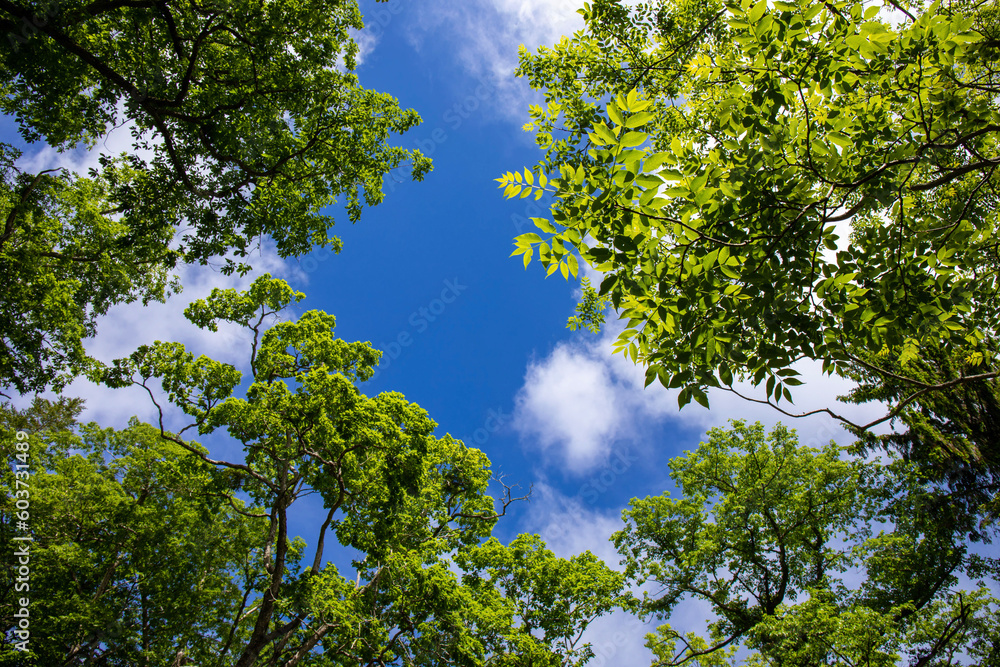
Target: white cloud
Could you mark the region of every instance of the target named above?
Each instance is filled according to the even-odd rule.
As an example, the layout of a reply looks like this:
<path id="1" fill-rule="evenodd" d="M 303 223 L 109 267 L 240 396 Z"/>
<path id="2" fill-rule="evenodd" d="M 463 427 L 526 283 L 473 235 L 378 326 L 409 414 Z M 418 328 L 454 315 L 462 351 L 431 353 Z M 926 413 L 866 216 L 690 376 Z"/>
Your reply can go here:
<path id="1" fill-rule="evenodd" d="M 710 411 L 693 402 L 680 411 L 677 406 L 678 390 L 668 390 L 656 383 L 644 389 L 644 368 L 636 365 L 622 355 L 611 354 L 612 344 L 621 328 L 621 322 L 609 322 L 598 338 L 581 336 L 559 344 L 547 357 L 528 363 L 524 384 L 516 397 L 515 428 L 529 445 L 541 450 L 550 459 L 558 459 L 573 472 L 582 473 L 592 469 L 604 461 L 617 441 L 634 435 L 642 429 L 673 424 L 701 430 L 726 425 L 730 419 L 759 421 L 770 427 L 779 422 L 796 429 L 803 444 L 819 446 L 833 440 L 845 445 L 853 439 L 835 419 L 823 413 L 801 418 L 787 417 L 769 406 L 753 403 L 723 390 L 710 390 Z M 805 384 L 794 394 L 796 405 L 783 404 L 788 411 L 797 414 L 828 408 L 857 422 L 868 422 L 886 413 L 882 404 L 852 405 L 838 402 L 835 397 L 845 394 L 852 386 L 848 380 L 823 375 L 817 362 L 801 362 L 795 366 Z M 735 386 L 744 395 L 760 397 L 763 391 L 742 383 Z"/>
<path id="2" fill-rule="evenodd" d="M 352 39 L 354 39 L 358 46 L 358 52 L 356 56 L 356 66 L 360 67 L 371 53 L 374 51 L 379 41 L 379 34 L 371 30 L 352 30 L 350 32 Z"/>
<path id="3" fill-rule="evenodd" d="M 469 71 L 477 75 L 490 74 L 499 79 L 510 78 L 517 61 L 518 46 L 523 45 L 532 51 L 540 45 L 549 45 L 583 27 L 582 17 L 577 12 L 582 3 L 577 0 L 473 0 L 469 2 L 442 2 L 422 6 L 409 36 L 418 47 L 427 39 L 438 36 L 445 31 L 457 42 L 456 57 Z"/>
<path id="4" fill-rule="evenodd" d="M 146 160 L 152 160 L 153 151 L 149 149 L 135 150 L 133 132 L 135 122 L 130 120 L 122 124 L 107 128 L 107 134 L 92 147 L 78 146 L 77 148 L 61 151 L 47 145 L 34 152 L 23 155 L 16 166 L 29 173 L 37 173 L 46 169 L 64 169 L 86 177 L 90 169 L 99 167 L 99 159 L 102 154 L 116 156 L 125 153 L 137 155 Z M 124 104 L 119 104 L 117 111 L 119 117 L 124 117 Z M 163 140 L 157 137 L 154 143 L 159 143 Z"/>
<path id="5" fill-rule="evenodd" d="M 589 354 L 587 349 L 561 344 L 543 362 L 529 366 L 524 387 L 517 399 L 516 428 L 523 433 L 537 434 L 539 444 L 544 451 L 554 446 L 562 446 L 565 461 L 572 470 L 582 471 L 595 466 L 620 431 L 625 408 L 620 399 L 608 367 L 602 360 Z"/>
<path id="6" fill-rule="evenodd" d="M 619 611 L 596 620 L 589 625 L 583 635 L 581 643 L 590 643 L 595 657 L 587 663 L 588 667 L 608 667 L 618 665 L 647 665 L 653 662 L 654 657 L 651 651 L 644 646 L 644 635 L 655 630 L 656 623 L 645 623 L 635 616 L 623 611 Z"/>

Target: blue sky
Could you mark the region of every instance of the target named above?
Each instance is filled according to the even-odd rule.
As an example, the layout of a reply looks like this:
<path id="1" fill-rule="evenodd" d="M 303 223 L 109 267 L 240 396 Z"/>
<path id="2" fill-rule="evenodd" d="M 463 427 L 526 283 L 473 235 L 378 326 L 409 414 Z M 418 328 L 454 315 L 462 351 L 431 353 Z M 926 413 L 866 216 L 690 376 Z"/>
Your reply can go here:
<path id="1" fill-rule="evenodd" d="M 615 327 L 600 335 L 571 332 L 564 327 L 575 306 L 577 285 L 556 276 L 546 279 L 537 263 L 525 271 L 519 258 L 510 258 L 513 237 L 526 230 L 525 218 L 542 214 L 524 200 L 504 201 L 493 179 L 505 171 L 536 164 L 542 155 L 522 127 L 533 94 L 512 76 L 518 45 L 550 44 L 581 25 L 576 0 L 487 0 L 373 3 L 361 2 L 369 27 L 358 37 L 364 52 L 358 72 L 364 85 L 391 93 L 421 114 L 424 123 L 398 141 L 433 157 L 434 169 L 423 183 L 393 182 L 383 205 L 365 211 L 359 224 L 339 223 L 332 229 L 345 243 L 339 256 L 323 251 L 286 263 L 266 249 L 255 259 L 257 268 L 284 277 L 308 295 L 301 309 L 321 309 L 336 315 L 340 338 L 368 341 L 386 352 L 377 377 L 362 386 L 366 394 L 394 389 L 424 407 L 445 432 L 485 451 L 507 481 L 534 487 L 531 502 L 518 504 L 496 530 L 505 542 L 520 532 L 539 532 L 564 557 L 588 548 L 615 565 L 618 560 L 607 538 L 620 524 L 620 513 L 631 497 L 660 493 L 669 487 L 666 461 L 695 446 L 706 429 L 735 417 L 775 423 L 779 415 L 728 395 L 714 396 L 711 412 L 693 404 L 678 413 L 675 393 L 656 387 L 642 390 L 642 371 L 609 351 Z M 113 359 L 152 339 L 180 340 L 193 351 L 243 365 L 239 333 L 208 336 L 187 325 L 180 315 L 187 303 L 216 287 L 244 286 L 252 276 L 241 282 L 203 269 L 183 269 L 184 293 L 167 303 L 144 309 L 134 304 L 113 309 L 100 325 L 100 334 L 88 348 L 100 358 Z M 110 392 L 78 380 L 67 393 L 88 398 L 87 418 L 120 427 L 134 414 L 145 420 L 153 417 L 147 398 L 136 392 Z M 593 629 L 599 657 L 618 660 L 643 655 L 640 626 L 613 618 Z M 66 166 L 82 171 L 95 160 L 95 153 L 61 154 L 35 149 L 21 161 L 24 169 Z M 810 383 L 796 398 L 801 407 L 822 407 L 847 386 L 820 382 L 816 369 L 805 367 Z M 817 445 L 834 438 L 846 443 L 844 432 L 827 419 L 817 417 L 795 422 L 802 441 Z M 127 149 L 128 132 L 120 131 L 103 144 L 110 151 Z M 688 609 L 692 629 L 704 619 L 703 609 Z M 628 634 L 628 642 L 613 638 L 618 630 Z"/>

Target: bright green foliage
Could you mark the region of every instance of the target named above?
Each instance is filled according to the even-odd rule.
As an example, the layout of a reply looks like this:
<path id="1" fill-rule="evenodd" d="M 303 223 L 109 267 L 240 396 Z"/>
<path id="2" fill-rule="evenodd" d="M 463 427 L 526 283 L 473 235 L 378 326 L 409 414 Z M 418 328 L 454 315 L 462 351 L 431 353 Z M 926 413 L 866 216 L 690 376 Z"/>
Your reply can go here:
<path id="1" fill-rule="evenodd" d="M 794 433 L 779 425 L 768 435 L 761 426 L 736 421 L 730 430 L 712 429 L 697 450 L 671 461 L 672 476 L 684 496 L 675 500 L 666 495 L 634 500 L 624 514 L 627 526 L 613 537 L 630 573 L 653 585 L 641 603 L 641 613 L 668 620 L 680 602 L 693 598 L 709 604 L 716 619 L 709 626 L 709 636 L 681 635 L 667 623 L 646 638 L 660 665 L 679 665 L 695 659 L 702 666 L 730 664 L 733 648 L 743 644 L 758 652 L 747 664 L 816 665 L 896 664 L 901 654 L 910 654 L 914 664 L 948 664 L 962 649 L 985 657 L 999 630 L 995 618 L 1000 606 L 985 587 L 967 593 L 955 589 L 955 575 L 963 570 L 975 576 L 997 566 L 993 560 L 985 568 L 966 553 L 962 525 L 949 524 L 923 511 L 936 500 L 907 465 L 897 461 L 886 466 L 846 459 L 834 443 L 820 450 L 799 445 Z M 845 583 L 847 570 L 868 575 L 861 585 L 853 589 Z M 887 527 L 873 536 L 874 522 Z"/>
<path id="2" fill-rule="evenodd" d="M 335 0 L 243 0 L 31 3 L 17 0 L 0 5 L 0 111 L 15 117 L 22 135 L 29 143 L 41 140 L 60 150 L 99 143 L 111 126 L 131 123 L 133 154 L 101 157 L 101 167 L 86 180 L 73 175 L 21 173 L 12 167 L 15 151 L 2 146 L 0 261 L 6 274 L 24 285 L 5 289 L 1 301 L 6 319 L 0 334 L 0 382 L 23 392 L 40 390 L 82 370 L 81 339 L 93 334 L 93 318 L 115 303 L 164 298 L 167 273 L 179 262 L 203 263 L 224 258 L 224 271 L 246 271 L 246 258 L 269 236 L 281 257 L 301 255 L 318 246 L 338 250 L 341 242 L 328 234 L 334 217 L 320 212 L 340 200 L 352 222 L 358 219 L 363 205 L 381 202 L 383 175 L 409 161 L 418 180 L 431 168 L 429 160 L 416 152 L 389 145 L 390 138 L 419 124 L 420 117 L 390 96 L 361 87 L 353 70 L 358 47 L 348 33 L 363 26 L 356 2 Z M 14 320 L 28 328 L 22 332 L 13 328 Z"/>
<path id="3" fill-rule="evenodd" d="M 738 421 L 731 432 L 713 428 L 709 440 L 694 452 L 671 461 L 672 475 L 684 497 L 671 500 L 669 494 L 633 501 L 624 516 L 630 524 L 614 537 L 617 546 L 626 558 L 629 572 L 657 582 L 663 589 L 657 600 L 647 600 L 646 609 L 667 615 L 684 596 L 697 595 L 711 601 L 720 618 L 713 630 L 717 640 L 743 636 L 766 615 L 773 615 L 780 605 L 808 588 L 827 585 L 829 572 L 838 572 L 845 564 L 845 555 L 833 546 L 854 517 L 871 513 L 864 497 L 854 492 L 862 465 L 840 460 L 838 447 L 831 445 L 821 452 L 798 447 L 793 433 L 779 426 L 766 438 L 761 425 L 748 427 Z"/>
<path id="4" fill-rule="evenodd" d="M 574 331 L 580 328 L 585 328 L 593 333 L 598 333 L 605 320 L 605 312 L 609 301 L 606 297 L 599 295 L 598 291 L 591 285 L 589 278 L 585 277 L 581 280 L 581 288 L 583 295 L 583 299 L 576 309 L 578 315 L 570 317 L 567 322 L 567 328 Z"/>
<path id="5" fill-rule="evenodd" d="M 946 599 L 938 600 L 924 608 L 919 615 L 911 616 L 912 608 L 905 605 L 883 614 L 862 605 L 845 607 L 825 592 L 817 593 L 801 604 L 782 609 L 777 616 L 768 617 L 756 628 L 747 645 L 760 649 L 766 647 L 767 658 L 761 662 L 770 665 L 790 664 L 803 665 L 870 665 L 874 667 L 894 667 L 904 660 L 909 664 L 928 664 L 958 665 L 965 664 L 992 665 L 1000 657 L 994 643 L 1000 629 L 996 619 L 1000 606 L 985 588 L 969 593 L 958 593 Z M 968 651 L 965 663 L 959 654 Z"/>
<path id="6" fill-rule="evenodd" d="M 199 664 L 210 664 L 219 650 L 218 638 L 225 638 L 235 615 L 240 612 L 243 589 L 253 588 L 266 573 L 254 546 L 264 540 L 267 523 L 260 517 L 248 516 L 242 502 L 231 496 L 227 475 L 160 435 L 158 429 L 134 422 L 124 431 L 103 430 L 92 424 L 74 433 L 64 430 L 33 435 L 29 440 L 31 519 L 34 541 L 30 543 L 30 591 L 15 592 L 13 580 L 3 587 L 3 617 L 12 618 L 15 599 L 27 596 L 31 601 L 31 647 L 35 665 L 74 663 L 125 665 L 172 664 L 181 657 Z M 12 471 L 4 465 L 3 544 L 12 545 L 14 507 Z M 5 645 L 0 651 L 0 664 L 15 665 L 26 656 Z M 13 572 L 5 566 L 5 579 Z"/>
<path id="7" fill-rule="evenodd" d="M 193 419 L 175 435 L 161 428 L 135 424 L 118 433 L 89 426 L 37 438 L 33 529 L 39 548 L 36 599 L 46 598 L 37 651 L 47 651 L 45 664 L 60 664 L 75 656 L 114 665 L 168 665 L 172 664 L 235 665 L 557 665 L 588 655 L 578 636 L 592 619 L 619 606 L 625 579 L 588 554 L 568 561 L 556 559 L 535 539 L 479 547 L 513 499 L 507 486 L 498 506 L 487 493 L 492 478 L 487 457 L 447 435 L 437 438 L 427 413 L 395 392 L 367 398 L 354 384 L 370 377 L 380 354 L 367 343 L 350 343 L 334 338 L 334 317 L 312 310 L 294 321 L 274 319 L 303 296 L 283 282 L 263 275 L 244 292 L 218 290 L 188 308 L 189 320 L 213 331 L 220 320 L 240 324 L 252 334 L 251 374 L 240 396 L 233 393 L 243 378 L 236 368 L 189 352 L 180 344 L 157 342 L 99 372 L 110 386 L 138 385 L 155 396 L 154 383 L 161 385 L 169 400 Z M 221 429 L 243 447 L 243 458 L 230 462 L 179 436 L 192 428 L 205 437 Z M 309 494 L 323 502 L 308 545 L 289 531 L 296 503 Z M 349 574 L 324 560 L 324 542 L 329 532 L 355 557 Z M 9 499 L 2 513 L 4 530 L 10 531 Z M 49 410 L 58 423 L 66 407 Z M 88 515 L 76 526 L 72 518 L 82 510 Z"/>
<path id="8" fill-rule="evenodd" d="M 581 635 L 592 620 L 620 607 L 631 607 L 631 601 L 623 592 L 626 581 L 624 575 L 611 569 L 588 551 L 567 560 L 555 557 L 537 535 L 520 535 L 508 547 L 493 538 L 480 547 L 459 553 L 455 560 L 466 573 L 462 579 L 482 604 L 503 610 L 502 627 L 512 623 L 520 631 L 504 641 L 505 653 L 493 665 L 528 665 L 579 666 L 587 663 L 595 654 L 589 644 L 579 645 Z M 549 653 L 547 646 L 557 646 L 555 654 Z"/>
<path id="9" fill-rule="evenodd" d="M 106 184 L 98 179 L 71 178 L 62 173 L 18 174 L 12 164 L 19 154 L 0 144 L 0 159 L 3 176 L 0 182 L 0 210 L 7 216 L 0 240 L 0 273 L 5 276 L 0 292 L 0 385 L 10 385 L 21 394 L 61 387 L 68 379 L 88 367 L 82 340 L 95 334 L 95 319 L 119 302 L 161 300 L 169 292 L 168 269 L 173 266 L 175 254 L 167 249 L 171 231 L 165 227 L 155 233 L 131 228 L 106 214 L 110 205 Z"/>
<path id="10" fill-rule="evenodd" d="M 538 168 L 499 179 L 507 197 L 553 193 L 552 220 L 536 220 L 544 235 L 521 235 L 515 249 L 529 261 L 535 251 L 551 273 L 576 253 L 607 276 L 600 288 L 628 322 L 615 347 L 647 367 L 647 381 L 681 389 L 679 402 L 707 402 L 705 390 L 744 379 L 763 386 L 769 401 L 789 400 L 800 381 L 791 365 L 803 358 L 822 360 L 824 371 L 847 376 L 859 367 L 886 378 L 894 366 L 907 391 L 896 404 L 957 384 L 993 376 L 1000 312 L 996 224 L 1000 123 L 996 64 L 1000 34 L 993 4 L 906 4 L 895 26 L 880 7 L 856 2 L 699 2 L 660 0 L 628 8 L 614 0 L 598 0 L 581 10 L 587 28 L 553 47 L 522 54 L 519 73 L 544 92 L 548 106 L 532 108 L 533 127 L 548 157 Z M 908 365 L 940 349 L 952 350 L 968 360 L 972 370 L 924 384 Z"/>

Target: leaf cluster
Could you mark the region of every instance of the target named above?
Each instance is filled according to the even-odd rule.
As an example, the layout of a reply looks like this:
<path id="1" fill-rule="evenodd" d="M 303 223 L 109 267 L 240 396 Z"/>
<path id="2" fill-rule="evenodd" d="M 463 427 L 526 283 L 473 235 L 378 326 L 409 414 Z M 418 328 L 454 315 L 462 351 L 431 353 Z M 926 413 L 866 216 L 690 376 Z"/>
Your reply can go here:
<path id="1" fill-rule="evenodd" d="M 742 645 L 756 652 L 744 660 L 747 665 L 898 664 L 907 656 L 910 664 L 966 665 L 963 655 L 989 665 L 996 659 L 997 601 L 983 577 L 996 577 L 996 562 L 969 554 L 964 522 L 947 523 L 925 508 L 937 501 L 938 491 L 926 487 L 918 469 L 902 460 L 879 462 L 849 458 L 833 443 L 820 449 L 799 445 L 795 433 L 779 425 L 766 434 L 762 425 L 733 421 L 731 429 L 714 429 L 697 449 L 671 461 L 672 477 L 683 495 L 675 500 L 669 494 L 633 500 L 623 515 L 627 525 L 613 537 L 629 573 L 647 586 L 639 607 L 641 615 L 669 621 L 681 604 L 694 599 L 709 606 L 713 615 L 707 637 L 676 631 L 668 622 L 646 637 L 659 665 L 735 665 L 735 650 Z M 979 579 L 978 588 L 963 590 L 957 587 L 959 573 Z"/>
<path id="2" fill-rule="evenodd" d="M 119 155 L 101 154 L 98 166 L 84 177 L 63 172 L 26 173 L 13 166 L 19 154 L 9 145 L 0 146 L 3 177 L 0 187 L 0 263 L 10 280 L 0 301 L 10 322 L 23 322 L 23 332 L 6 326 L 0 334 L 0 383 L 21 393 L 59 387 L 86 369 L 82 340 L 94 335 L 95 319 L 113 304 L 164 299 L 171 290 L 168 274 L 180 263 L 221 263 L 224 273 L 249 271 L 249 255 L 271 242 L 281 257 L 299 256 L 316 247 L 341 248 L 329 230 L 335 220 L 326 210 L 337 201 L 345 205 L 348 219 L 356 222 L 364 206 L 381 202 L 383 176 L 408 162 L 418 181 L 430 168 L 430 161 L 419 153 L 391 145 L 392 138 L 421 122 L 415 111 L 401 108 L 392 96 L 362 87 L 354 71 L 358 48 L 350 33 L 364 26 L 356 2 L 333 0 L 260 0 L 97 2 L 57 0 L 40 4 L 15 0 L 0 5 L 0 110 L 14 118 L 25 142 L 43 142 L 60 151 L 96 145 L 114 127 L 132 134 L 131 152 Z"/>
<path id="3" fill-rule="evenodd" d="M 106 664 L 319 665 L 582 665 L 594 652 L 581 638 L 590 621 L 628 603 L 624 578 L 588 553 L 567 560 L 555 557 L 537 537 L 522 536 L 508 546 L 486 538 L 514 499 L 511 488 L 492 476 L 488 457 L 448 435 L 435 436 L 436 425 L 422 408 L 391 391 L 368 398 L 355 385 L 371 376 L 380 354 L 368 344 L 335 338 L 333 316 L 312 310 L 291 321 L 282 313 L 305 296 L 265 274 L 244 291 L 218 289 L 187 308 L 189 320 L 212 331 L 223 321 L 245 328 L 249 339 L 249 382 L 232 366 L 190 352 L 178 343 L 157 342 L 92 373 L 111 387 L 136 386 L 148 392 L 160 416 L 158 427 L 134 422 L 124 431 L 74 425 L 80 401 L 38 402 L 27 412 L 4 408 L 4 443 L 13 441 L 13 428 L 37 427 L 30 444 L 32 522 L 32 599 L 46 600 L 31 610 L 45 618 L 31 629 L 48 638 L 36 657 L 46 665 L 81 660 Z M 0 529 L 6 539 L 14 535 L 16 468 L 4 465 Z M 230 461 L 183 437 L 188 430 L 207 436 L 224 430 L 243 455 Z M 321 505 L 310 545 L 290 531 L 310 495 Z M 353 560 L 350 575 L 329 562 L 325 542 L 332 535 Z M 191 418 L 177 433 L 165 428 L 164 399 Z M 5 625 L 0 658 L 13 661 L 13 626 Z M 0 603 L 13 609 L 13 586 Z M 488 493 L 495 482 L 504 494 L 496 500 Z"/>
<path id="4" fill-rule="evenodd" d="M 995 376 L 995 371 L 945 377 L 929 385 L 909 365 L 939 349 L 954 349 L 989 366 L 996 354 L 998 261 L 995 233 L 997 118 L 994 50 L 988 47 L 994 19 L 988 7 L 958 3 L 915 7 L 895 26 L 877 8 L 855 3 L 692 3 L 670 0 L 630 7 L 606 0 L 583 9 L 586 28 L 553 48 L 522 54 L 520 72 L 545 93 L 548 107 L 533 109 L 533 127 L 548 150 L 545 161 L 533 170 L 536 183 L 508 174 L 500 180 L 507 197 L 547 191 L 553 196 L 552 218 L 535 220 L 545 235 L 521 235 L 515 251 L 529 263 L 535 250 L 551 274 L 576 253 L 606 276 L 600 288 L 627 322 L 615 348 L 647 367 L 647 381 L 681 389 L 678 401 L 707 403 L 706 389 L 744 381 L 763 388 L 766 402 L 791 401 L 799 379 L 793 365 L 802 358 L 822 361 L 824 372 L 847 376 L 860 367 L 886 379 L 893 375 L 910 388 L 892 408 L 900 408 L 920 395 Z M 550 143 L 549 132 L 564 128 L 561 141 Z"/>

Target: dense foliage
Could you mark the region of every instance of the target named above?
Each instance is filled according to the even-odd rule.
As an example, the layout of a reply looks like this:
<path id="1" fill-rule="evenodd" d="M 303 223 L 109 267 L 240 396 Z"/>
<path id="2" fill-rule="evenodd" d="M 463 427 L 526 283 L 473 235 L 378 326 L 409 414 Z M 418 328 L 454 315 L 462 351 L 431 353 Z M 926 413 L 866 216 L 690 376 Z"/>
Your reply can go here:
<path id="1" fill-rule="evenodd" d="M 492 478 L 486 455 L 448 436 L 434 437 L 435 424 L 420 407 L 391 392 L 368 398 L 354 384 L 371 376 L 379 354 L 366 343 L 348 343 L 333 337 L 334 317 L 319 311 L 305 312 L 297 321 L 269 321 L 303 296 L 283 282 L 263 275 L 245 292 L 220 290 L 188 307 L 191 322 L 213 329 L 223 320 L 246 326 L 251 335 L 249 384 L 237 395 L 242 378 L 237 368 L 189 352 L 176 342 L 144 346 L 105 372 L 109 385 L 160 386 L 192 422 L 178 433 L 134 422 L 123 431 L 71 425 L 79 404 L 55 426 L 31 435 L 33 543 L 34 654 L 38 664 L 183 665 L 475 665 L 582 664 L 592 653 L 580 634 L 592 620 L 623 604 L 624 577 L 587 553 L 569 560 L 556 558 L 536 537 L 522 536 L 507 547 L 493 540 L 482 544 L 512 499 L 509 487 L 497 503 L 486 492 Z M 190 428 L 204 436 L 221 429 L 242 446 L 242 457 L 234 461 L 213 458 L 206 448 L 179 436 Z M 295 505 L 308 496 L 321 498 L 323 510 L 307 543 L 289 532 Z M 0 525 L 9 544 L 15 525 L 15 475 L 5 465 Z M 342 574 L 323 549 L 330 534 L 353 559 L 353 573 Z M 54 408 L 43 401 L 26 414 L 7 409 L 7 442 L 17 422 Z M 3 618 L 11 619 L 17 593 L 4 586 Z M 8 633 L 4 664 L 16 664 L 13 636 Z"/>
<path id="2" fill-rule="evenodd" d="M 63 150 L 104 140 L 111 126 L 132 134 L 131 152 L 100 157 L 100 165 L 85 177 L 52 170 L 29 174 L 14 165 L 20 153 L 11 145 L 0 145 L 0 206 L 4 221 L 0 239 L 0 267 L 5 275 L 0 332 L 0 385 L 25 393 L 59 386 L 88 365 L 81 340 L 94 334 L 95 318 L 115 303 L 166 298 L 169 272 L 180 263 L 224 262 L 224 271 L 246 270 L 249 253 L 271 243 L 281 257 L 298 256 L 317 246 L 339 249 L 339 241 L 328 233 L 334 219 L 325 210 L 338 200 L 346 206 L 349 220 L 357 221 L 363 205 L 381 202 L 383 175 L 408 161 L 419 180 L 431 165 L 419 152 L 390 146 L 390 138 L 420 123 L 415 111 L 401 109 L 393 97 L 362 87 L 353 71 L 358 48 L 348 32 L 363 26 L 356 2 L 339 0 L 70 2 L 37 3 L 5 0 L 0 3 L 0 111 L 15 118 L 23 139 Z"/>
<path id="3" fill-rule="evenodd" d="M 539 167 L 499 178 L 507 197 L 553 195 L 552 219 L 534 219 L 541 232 L 518 236 L 516 251 L 528 264 L 536 252 L 549 272 L 578 273 L 577 255 L 606 277 L 589 299 L 607 297 L 627 322 L 614 347 L 646 367 L 646 382 L 679 389 L 680 406 L 694 400 L 707 407 L 710 387 L 730 391 L 796 416 L 824 411 L 865 437 L 862 449 L 880 445 L 922 460 L 927 481 L 955 486 L 957 500 L 995 521 L 1000 487 L 1000 463 L 992 436 L 997 422 L 1000 249 L 996 237 L 1000 127 L 997 69 L 1000 27 L 995 3 L 888 3 L 883 7 L 855 2 L 695 2 L 664 0 L 628 7 L 616 0 L 598 0 L 582 9 L 586 29 L 534 54 L 522 51 L 519 72 L 546 95 L 547 106 L 532 108 L 533 126 L 546 157 Z M 803 359 L 821 361 L 823 371 L 858 381 L 850 401 L 883 400 L 890 406 L 885 416 L 866 424 L 853 423 L 832 404 L 804 414 L 787 405 L 802 380 L 795 364 Z M 906 436 L 875 441 L 865 430 L 898 419 L 910 430 Z M 756 396 L 744 394 L 746 385 L 759 388 Z"/>
<path id="4" fill-rule="evenodd" d="M 996 377 L 999 249 L 995 240 L 998 130 L 996 13 L 993 3 L 894 4 L 896 11 L 855 2 L 693 2 L 666 0 L 627 7 L 616 0 L 599 0 L 581 10 L 587 28 L 534 55 L 522 50 L 520 71 L 549 103 L 532 109 L 533 128 L 547 156 L 540 167 L 500 178 L 507 197 L 553 194 L 552 219 L 535 220 L 544 235 L 520 235 L 516 252 L 529 261 L 535 252 L 550 271 L 577 272 L 575 252 L 606 277 L 600 288 L 629 323 L 616 345 L 648 368 L 647 379 L 682 389 L 679 402 L 707 402 L 705 390 L 748 380 L 774 402 L 791 399 L 800 358 L 821 360 L 825 371 L 846 376 L 866 372 L 901 383 L 896 410 L 925 395 Z M 966 364 L 931 382 L 910 365 L 946 352 L 960 356 Z"/>
<path id="5" fill-rule="evenodd" d="M 787 665 L 898 665 L 905 655 L 910 665 L 963 664 L 962 653 L 974 664 L 991 665 L 1000 660 L 1000 599 L 989 589 L 1000 581 L 1000 558 L 983 558 L 968 550 L 969 517 L 953 517 L 939 510 L 940 492 L 925 488 L 911 465 L 900 460 L 874 463 L 848 457 L 834 443 L 820 450 L 798 445 L 795 434 L 780 425 L 767 435 L 762 426 L 735 422 L 730 430 L 714 429 L 697 449 L 671 461 L 671 474 L 683 496 L 634 499 L 625 514 L 626 527 L 614 537 L 629 572 L 654 585 L 641 603 L 641 613 L 667 620 L 680 603 L 693 599 L 709 605 L 714 616 L 707 637 L 678 632 L 666 623 L 647 638 L 659 665 L 723 665 L 740 644 L 755 651 L 746 664 Z M 979 579 L 970 591 L 958 585 L 961 576 Z"/>
<path id="6" fill-rule="evenodd" d="M 326 210 L 339 200 L 351 220 L 382 199 L 383 175 L 408 161 L 417 180 L 431 167 L 424 155 L 389 145 L 420 120 L 389 96 L 363 88 L 353 73 L 361 17 L 354 0 L 146 0 L 36 3 L 0 0 L 0 111 L 14 117 L 23 140 L 63 149 L 94 146 L 113 124 L 131 131 L 132 152 L 101 157 L 89 174 L 25 170 L 18 147 L 0 143 L 0 390 L 37 395 L 29 407 L 0 404 L 0 540 L 6 552 L 0 596 L 0 665 L 92 665 L 580 667 L 596 657 L 586 632 L 595 618 L 624 612 L 659 625 L 646 639 L 656 665 L 1000 667 L 1000 559 L 990 555 L 1000 508 L 997 191 L 1000 109 L 996 100 L 1000 17 L 995 3 L 722 2 L 597 0 L 581 9 L 586 28 L 553 47 L 521 55 L 520 72 L 548 98 L 531 112 L 544 163 L 499 179 L 508 197 L 553 196 L 552 219 L 534 219 L 544 233 L 519 236 L 515 254 L 575 277 L 581 258 L 605 277 L 598 290 L 583 278 L 583 300 L 568 326 L 599 331 L 609 301 L 628 323 L 616 346 L 686 402 L 708 403 L 707 389 L 763 384 L 766 404 L 790 403 L 799 359 L 812 359 L 856 383 L 848 401 L 884 401 L 906 428 L 875 437 L 867 424 L 851 424 L 859 439 L 852 447 L 801 447 L 793 430 L 734 422 L 669 464 L 679 495 L 632 499 L 612 540 L 622 558 L 620 572 L 588 552 L 560 559 L 534 534 L 502 543 L 491 534 L 516 498 L 484 453 L 438 431 L 427 412 L 398 393 L 362 394 L 381 354 L 368 343 L 338 340 L 333 316 L 317 310 L 291 315 L 304 295 L 269 275 L 191 303 L 184 315 L 201 329 L 239 328 L 248 347 L 244 370 L 160 340 L 106 365 L 87 356 L 83 344 L 114 304 L 163 299 L 180 287 L 171 273 L 185 263 L 221 263 L 224 272 L 248 272 L 250 253 L 270 244 L 283 258 L 338 244 Z M 160 415 L 116 429 L 78 422 L 84 403 L 58 394 L 81 372 L 111 388 L 143 389 Z M 692 608 L 709 610 L 707 633 L 681 632 Z"/>

